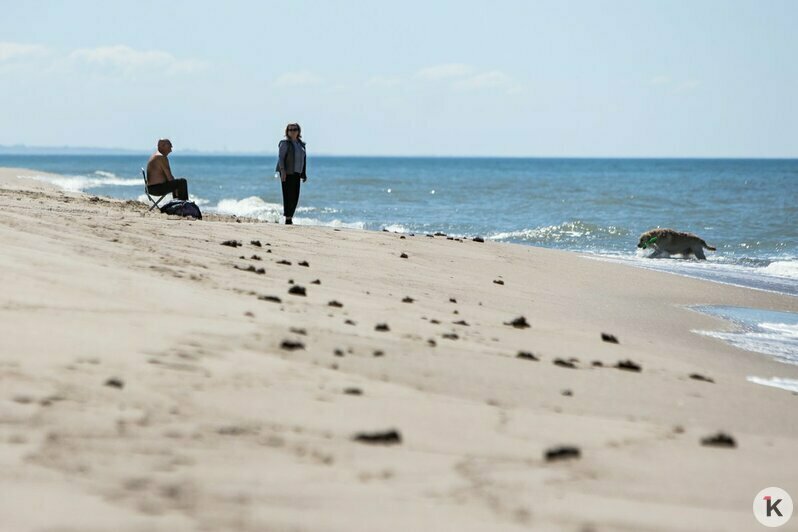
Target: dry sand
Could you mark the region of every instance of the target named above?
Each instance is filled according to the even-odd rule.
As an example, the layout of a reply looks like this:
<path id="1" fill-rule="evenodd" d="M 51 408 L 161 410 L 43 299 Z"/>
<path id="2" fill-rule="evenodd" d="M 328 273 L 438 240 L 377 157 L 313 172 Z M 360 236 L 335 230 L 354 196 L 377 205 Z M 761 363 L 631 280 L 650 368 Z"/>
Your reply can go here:
<path id="1" fill-rule="evenodd" d="M 797 311 L 798 299 L 587 259 L 572 253 L 521 246 L 320 227 L 284 226 L 227 219 L 190 221 L 147 212 L 140 204 L 65 193 L 45 184 L 17 177 L 40 173 L 9 168 L 0 172 L 0 531 L 367 530 L 751 530 L 758 527 L 750 510 L 754 494 L 772 484 L 798 495 L 796 394 L 747 382 L 747 375 L 798 377 L 798 369 L 690 331 L 729 328 L 729 324 L 685 308 L 697 304 L 728 304 Z M 365 443 L 352 439 L 357 433 L 398 430 L 401 442 Z M 580 458 L 546 462 L 544 452 L 560 444 L 579 447 Z M 737 448 L 703 447 L 699 440 L 721 430 L 735 437 Z M 641 373 L 611 367 L 626 358 L 642 366 Z M 530 328 L 515 328 L 504 323 L 524 315 Z M 517 359 L 519 350 L 533 352 L 540 361 Z M 601 341 L 601 332 L 616 334 L 619 345 Z M 555 366 L 554 359 L 573 359 L 575 368 Z M 691 372 L 709 376 L 715 383 L 689 379 Z M 283 340 L 302 343 L 303 348 L 284 350 Z M 289 294 L 291 286 L 305 287 L 306 297 Z M 242 247 L 220 245 L 234 238 Z M 251 265 L 266 273 L 240 270 Z"/>

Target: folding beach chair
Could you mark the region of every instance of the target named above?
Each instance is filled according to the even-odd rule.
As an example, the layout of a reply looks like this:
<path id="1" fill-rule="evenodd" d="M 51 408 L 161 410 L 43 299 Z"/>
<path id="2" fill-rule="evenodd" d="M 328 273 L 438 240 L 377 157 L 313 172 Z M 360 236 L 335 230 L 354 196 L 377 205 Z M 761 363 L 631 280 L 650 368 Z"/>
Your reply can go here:
<path id="1" fill-rule="evenodd" d="M 144 168 L 142 168 L 141 171 L 144 181 L 144 187 L 145 193 L 149 199 L 152 205 L 150 206 L 149 211 L 151 211 L 160 205 L 159 204 L 168 193 L 161 196 L 156 200 L 150 194 L 148 190 L 146 172 Z"/>

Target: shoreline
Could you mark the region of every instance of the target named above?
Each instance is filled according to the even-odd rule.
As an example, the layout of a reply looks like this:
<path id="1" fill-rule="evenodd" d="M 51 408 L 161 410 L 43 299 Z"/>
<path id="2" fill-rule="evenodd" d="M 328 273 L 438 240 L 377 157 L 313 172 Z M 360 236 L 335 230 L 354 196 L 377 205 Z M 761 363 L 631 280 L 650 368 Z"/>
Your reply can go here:
<path id="1" fill-rule="evenodd" d="M 729 285 L 789 295 L 798 297 L 798 272 L 795 268 L 794 256 L 774 257 L 759 260 L 769 262 L 768 266 L 755 267 L 734 262 L 714 261 L 698 262 L 680 259 L 651 261 L 630 253 L 625 254 L 607 249 L 602 250 L 555 246 L 508 240 L 503 235 L 514 233 L 497 229 L 492 232 L 462 234 L 450 231 L 447 236 L 470 239 L 476 235 L 495 242 L 537 246 L 552 249 L 561 249 L 599 260 L 604 260 Z M 278 209 L 279 205 L 266 201 L 259 195 L 242 198 L 223 198 L 214 206 L 211 200 L 195 197 L 196 202 L 204 212 L 211 216 L 239 218 L 246 221 L 258 221 L 266 223 L 275 223 L 276 210 L 258 214 L 260 208 Z M 385 230 L 399 234 L 441 232 L 443 228 L 435 229 L 412 230 L 403 227 L 401 223 L 380 223 L 376 226 L 366 227 L 367 222 L 361 220 L 347 221 L 336 219 L 325 221 L 315 218 L 313 213 L 304 211 L 301 205 L 299 209 L 300 216 L 295 217 L 295 224 L 376 231 Z M 54 174 L 41 170 L 31 170 L 19 168 L 17 172 L 38 174 L 67 191 L 95 195 L 79 188 L 80 184 L 69 181 L 84 179 L 90 182 L 94 179 L 113 178 L 119 181 L 118 185 L 131 180 L 101 171 L 94 171 L 100 178 L 82 174 Z M 128 195 L 117 196 L 100 194 L 101 196 L 126 201 Z M 138 180 L 132 179 L 136 191 L 140 188 Z M 239 204 L 249 204 L 242 209 Z M 782 269 L 771 271 L 775 266 Z"/>
<path id="2" fill-rule="evenodd" d="M 732 329 L 730 322 L 693 311 L 689 306 L 728 305 L 797 312 L 798 298 L 594 260 L 573 252 L 493 242 L 456 241 L 375 231 L 256 223 L 219 217 L 194 222 L 148 212 L 139 204 L 65 192 L 43 183 L 15 178 L 17 169 L 0 169 L 0 266 L 4 272 L 0 327 L 0 459 L 4 467 L 0 484 L 9 496 L 0 502 L 0 520 L 16 531 L 67 525 L 76 529 L 163 530 L 297 528 L 311 530 L 446 528 L 454 530 L 595 529 L 662 530 L 749 530 L 752 496 L 771 484 L 796 493 L 798 426 L 787 414 L 797 398 L 790 392 L 749 382 L 747 376 L 798 378 L 798 368 L 690 331 Z M 703 446 L 700 441 L 721 431 L 734 437 L 735 448 Z M 579 458 L 547 461 L 546 453 L 561 445 L 578 447 Z M 365 443 L 356 436 L 383 432 L 382 444 Z M 602 341 L 602 332 L 615 336 L 620 343 Z M 52 512 L 36 512 L 44 501 Z"/>
<path id="3" fill-rule="evenodd" d="M 712 263 L 704 264 L 682 259 L 656 259 L 657 262 L 646 263 L 636 261 L 634 257 L 626 257 L 614 255 L 583 253 L 588 258 L 633 266 L 663 273 L 703 280 L 715 283 L 794 297 L 798 297 L 798 278 L 759 272 L 753 268 L 749 271 L 744 271 L 741 266 L 723 263 Z M 713 267 L 729 268 L 733 271 L 724 271 L 720 268 L 703 272 L 699 270 L 690 271 L 706 265 Z M 754 274 L 755 278 L 745 278 L 746 274 Z M 740 267 L 740 271 L 735 270 Z"/>

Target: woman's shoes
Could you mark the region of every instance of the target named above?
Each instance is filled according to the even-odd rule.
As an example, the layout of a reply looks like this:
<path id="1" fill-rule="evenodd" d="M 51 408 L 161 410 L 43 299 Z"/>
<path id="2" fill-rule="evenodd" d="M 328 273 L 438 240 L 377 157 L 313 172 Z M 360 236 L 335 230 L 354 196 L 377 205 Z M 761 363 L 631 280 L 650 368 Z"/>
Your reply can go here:
<path id="1" fill-rule="evenodd" d="M 292 218 L 286 218 L 285 223 L 285 225 L 293 225 L 293 223 Z"/>

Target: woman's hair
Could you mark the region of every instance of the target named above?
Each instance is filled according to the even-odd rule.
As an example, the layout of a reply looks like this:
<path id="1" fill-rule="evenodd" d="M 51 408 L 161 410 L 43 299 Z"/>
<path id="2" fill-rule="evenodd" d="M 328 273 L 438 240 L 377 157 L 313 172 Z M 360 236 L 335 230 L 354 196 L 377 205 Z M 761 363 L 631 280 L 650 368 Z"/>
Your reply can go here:
<path id="1" fill-rule="evenodd" d="M 302 136 L 301 135 L 301 126 L 297 123 L 288 123 L 286 127 L 285 132 L 285 136 L 286 138 L 290 138 L 288 134 L 288 129 L 293 126 L 295 126 L 299 131 L 298 130 L 297 140 L 301 140 Z"/>

